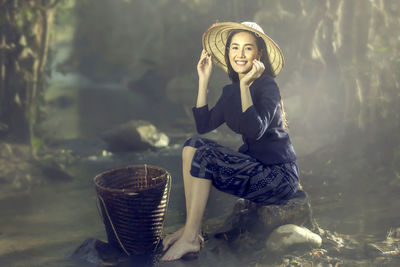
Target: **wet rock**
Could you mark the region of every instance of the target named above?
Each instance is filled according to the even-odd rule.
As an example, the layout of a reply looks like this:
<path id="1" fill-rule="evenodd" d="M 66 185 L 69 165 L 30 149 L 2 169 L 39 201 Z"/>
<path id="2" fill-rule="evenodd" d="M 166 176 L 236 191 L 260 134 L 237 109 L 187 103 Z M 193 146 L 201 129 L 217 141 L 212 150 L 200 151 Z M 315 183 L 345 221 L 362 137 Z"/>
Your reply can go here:
<path id="1" fill-rule="evenodd" d="M 43 160 L 39 162 L 38 163 L 44 176 L 49 179 L 53 181 L 68 181 L 72 180 L 72 177 L 64 170 L 63 169 L 62 164 L 61 164 L 54 160 L 48 158 L 45 160 Z"/>
<path id="2" fill-rule="evenodd" d="M 137 151 L 144 150 L 150 148 L 159 148 L 168 146 L 169 142 L 169 139 L 167 135 L 159 131 L 154 125 L 149 122 L 140 120 L 132 120 L 106 132 L 102 135 L 102 139 L 106 142 L 108 146 L 110 151 L 115 152 Z"/>
<path id="3" fill-rule="evenodd" d="M 382 249 L 378 246 L 377 245 L 372 243 L 369 243 L 365 245 L 365 251 L 369 257 L 374 258 L 379 257 L 384 255 L 384 253 Z"/>
<path id="4" fill-rule="evenodd" d="M 117 249 L 111 246 L 106 242 L 93 238 L 89 238 L 82 243 L 71 255 L 70 258 L 73 260 L 77 260 L 85 262 L 92 264 L 101 266 L 105 263 L 111 264 L 112 263 L 116 263 L 125 256 Z"/>
<path id="5" fill-rule="evenodd" d="M 71 256 L 71 258 L 85 261 L 92 264 L 99 265 L 101 264 L 101 260 L 98 252 L 96 248 L 98 244 L 101 241 L 94 239 L 91 238 L 86 240 L 75 250 Z"/>
<path id="6" fill-rule="evenodd" d="M 216 237 L 223 238 L 227 240 L 232 241 L 239 237 L 241 232 L 251 232 L 255 238 L 265 240 L 273 230 L 282 225 L 289 224 L 293 224 L 306 227 L 318 233 L 323 230 L 320 229 L 312 216 L 312 211 L 307 194 L 303 190 L 299 190 L 293 198 L 280 205 L 258 205 L 247 200 L 243 199 L 238 199 L 233 209 L 232 213 L 226 220 L 224 225 L 216 232 Z"/>
<path id="7" fill-rule="evenodd" d="M 287 252 L 287 250 L 293 247 L 300 248 L 317 248 L 321 246 L 322 240 L 320 236 L 312 232 L 306 228 L 291 224 L 287 224 L 279 227 L 272 232 L 269 237 L 266 243 L 266 248 L 270 251 L 276 253 L 282 253 Z"/>
<path id="8" fill-rule="evenodd" d="M 308 197 L 304 190 L 299 190 L 293 198 L 284 203 L 280 205 L 275 205 L 257 206 L 257 214 L 260 221 L 265 232 L 270 232 L 276 228 L 282 225 L 289 224 L 293 224 L 306 227 L 315 231 L 318 231 L 318 226 L 312 216 L 312 212 L 311 207 Z"/>

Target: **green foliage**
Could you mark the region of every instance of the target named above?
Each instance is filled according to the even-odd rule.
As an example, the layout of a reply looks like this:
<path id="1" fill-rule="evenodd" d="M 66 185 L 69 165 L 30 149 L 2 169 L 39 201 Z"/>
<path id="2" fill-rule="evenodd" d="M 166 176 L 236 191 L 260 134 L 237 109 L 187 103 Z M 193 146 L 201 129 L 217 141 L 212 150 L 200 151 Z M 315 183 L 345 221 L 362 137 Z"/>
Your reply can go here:
<path id="1" fill-rule="evenodd" d="M 32 141 L 32 148 L 34 152 L 34 154 L 36 154 L 43 150 L 44 148 L 44 141 L 40 138 L 38 137 L 34 137 Z"/>
<path id="2" fill-rule="evenodd" d="M 74 0 L 69 0 L 67 1 L 62 1 L 57 7 L 57 12 L 55 18 L 55 25 L 74 25 L 75 23 L 75 7 L 76 1 Z M 80 0 L 80 2 L 84 2 L 84 0 Z"/>
<path id="3" fill-rule="evenodd" d="M 25 11 L 21 14 L 24 14 L 23 19 L 25 21 L 29 23 L 29 22 L 32 23 L 35 18 L 36 14 L 34 13 L 36 13 L 32 8 L 28 8 L 26 6 L 23 10 Z"/>

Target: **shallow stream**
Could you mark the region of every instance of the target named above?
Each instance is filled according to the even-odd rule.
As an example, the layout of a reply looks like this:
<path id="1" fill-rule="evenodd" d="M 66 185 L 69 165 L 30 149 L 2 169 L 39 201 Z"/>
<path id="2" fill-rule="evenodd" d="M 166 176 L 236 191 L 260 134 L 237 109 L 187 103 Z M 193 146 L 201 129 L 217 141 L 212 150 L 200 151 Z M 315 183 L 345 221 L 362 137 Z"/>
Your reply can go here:
<path id="1" fill-rule="evenodd" d="M 130 164 L 149 164 L 165 168 L 171 173 L 173 181 L 169 206 L 164 229 L 164 233 L 169 233 L 177 229 L 184 221 L 184 203 L 183 186 L 180 173 L 180 145 L 174 144 L 167 148 L 157 151 L 149 151 L 126 154 L 122 156 L 101 156 L 100 152 L 97 156 L 84 156 L 71 167 L 70 171 L 74 179 L 69 182 L 50 182 L 39 187 L 34 188 L 30 194 L 7 199 L 0 202 L 0 266 L 30 267 L 43 266 L 53 267 L 92 266 L 86 262 L 73 260 L 69 257 L 77 247 L 89 238 L 106 240 L 105 230 L 96 206 L 96 197 L 92 180 L 95 175 L 105 170 Z M 389 229 L 387 227 L 395 225 L 399 213 L 393 210 L 398 203 L 393 192 L 387 192 L 386 197 L 395 201 L 380 199 L 361 199 L 353 194 L 353 202 L 347 189 L 338 187 L 344 192 L 339 194 L 332 192 L 339 189 L 332 184 L 331 190 L 327 190 L 322 181 L 312 184 L 305 179 L 305 187 L 309 192 L 312 201 L 314 214 L 323 228 L 347 234 L 370 236 L 370 240 L 382 240 Z M 206 232 L 211 233 L 216 229 L 231 212 L 235 198 L 220 192 L 213 190 L 206 210 L 204 228 Z M 197 261 L 159 264 L 161 266 L 244 266 L 250 262 L 241 262 L 239 256 L 227 246 L 225 251 L 221 251 L 216 254 L 208 251 Z"/>
<path id="2" fill-rule="evenodd" d="M 173 182 L 170 196 L 169 209 L 165 221 L 164 232 L 169 233 L 184 223 L 184 203 L 183 186 L 180 174 L 180 145 L 175 145 L 157 152 L 153 151 L 147 151 L 140 153 L 133 153 L 122 156 L 92 157 L 84 158 L 70 168 L 74 178 L 71 182 L 53 182 L 34 188 L 30 194 L 0 201 L 0 266 L 30 267 L 43 266 L 65 267 L 70 266 L 90 266 L 89 263 L 70 260 L 69 255 L 88 238 L 94 238 L 106 240 L 104 225 L 97 209 L 93 178 L 97 174 L 105 170 L 132 164 L 149 164 L 165 168 L 171 174 Z M 215 220 L 229 214 L 235 199 L 223 193 L 218 193 L 213 190 L 205 217 L 206 222 L 210 219 Z"/>

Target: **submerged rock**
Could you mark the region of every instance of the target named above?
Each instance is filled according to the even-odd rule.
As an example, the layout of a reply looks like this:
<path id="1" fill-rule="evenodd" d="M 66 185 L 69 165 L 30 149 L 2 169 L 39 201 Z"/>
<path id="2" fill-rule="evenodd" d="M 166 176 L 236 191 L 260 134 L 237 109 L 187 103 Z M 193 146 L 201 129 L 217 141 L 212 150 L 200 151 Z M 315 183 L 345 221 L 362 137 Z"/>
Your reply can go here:
<path id="1" fill-rule="evenodd" d="M 312 232 L 306 228 L 291 224 L 287 224 L 279 227 L 272 232 L 269 237 L 266 243 L 266 248 L 270 251 L 277 253 L 282 253 L 287 252 L 287 250 L 293 247 L 306 249 L 311 248 L 316 248 L 320 247 L 322 243 L 322 239 L 319 235 Z"/>
<path id="2" fill-rule="evenodd" d="M 155 148 L 160 148 L 168 146 L 169 142 L 169 139 L 167 135 L 161 132 L 151 123 L 146 121 L 138 120 L 132 120 L 106 132 L 102 135 L 102 139 L 106 142 L 108 146 L 110 151 L 114 152 L 118 152 L 137 151 L 144 150 L 152 147 Z"/>
<path id="3" fill-rule="evenodd" d="M 77 260 L 82 262 L 86 262 L 94 265 L 103 266 L 106 264 L 112 265 L 113 264 L 115 265 L 127 256 L 125 254 L 116 248 L 104 241 L 92 238 L 88 238 L 77 248 L 75 250 L 70 256 L 70 260 Z"/>
<path id="4" fill-rule="evenodd" d="M 102 241 L 100 241 L 96 239 L 90 238 L 86 240 L 72 253 L 71 258 L 74 259 L 80 260 L 96 265 L 100 265 L 102 261 L 97 250 L 98 245 Z"/>

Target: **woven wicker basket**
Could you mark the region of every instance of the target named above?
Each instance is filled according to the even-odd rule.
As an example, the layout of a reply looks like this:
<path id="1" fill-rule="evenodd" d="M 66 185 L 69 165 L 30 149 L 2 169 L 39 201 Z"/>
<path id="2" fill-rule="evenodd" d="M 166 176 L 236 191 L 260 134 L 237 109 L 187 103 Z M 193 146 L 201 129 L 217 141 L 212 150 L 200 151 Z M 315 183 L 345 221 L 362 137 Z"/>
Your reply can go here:
<path id="1" fill-rule="evenodd" d="M 162 234 L 164 219 L 166 214 L 171 184 L 171 177 L 167 171 L 158 167 L 152 166 L 146 165 L 134 165 L 106 171 L 99 174 L 94 178 L 94 182 L 96 189 L 102 215 L 106 230 L 108 241 L 111 245 L 118 247 L 128 255 L 135 254 L 142 254 L 154 252 L 161 238 Z"/>

